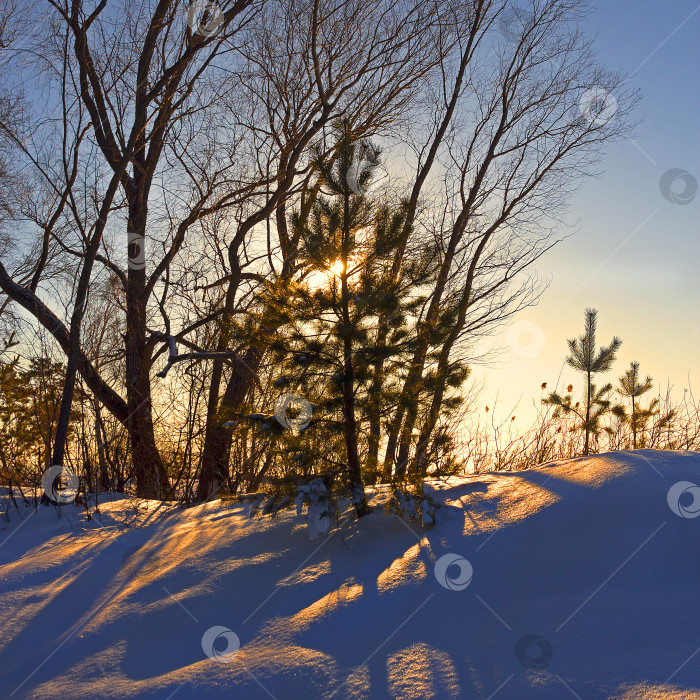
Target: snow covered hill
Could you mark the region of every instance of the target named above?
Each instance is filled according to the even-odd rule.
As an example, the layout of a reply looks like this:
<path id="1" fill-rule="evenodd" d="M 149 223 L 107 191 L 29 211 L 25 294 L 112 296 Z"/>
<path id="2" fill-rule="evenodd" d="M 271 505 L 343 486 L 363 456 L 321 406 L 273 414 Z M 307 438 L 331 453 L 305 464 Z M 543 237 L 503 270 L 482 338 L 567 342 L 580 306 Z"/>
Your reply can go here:
<path id="1" fill-rule="evenodd" d="M 27 510 L 0 525 L 0 698 L 155 698 L 176 700 L 210 698 L 481 698 L 485 699 L 700 698 L 700 517 L 700 454 L 638 451 L 569 460 L 529 471 L 465 477 L 433 485 L 443 505 L 430 531 L 387 515 L 379 509 L 358 523 L 347 521 L 329 535 L 310 541 L 302 517 L 290 510 L 274 520 L 245 517 L 250 505 L 215 502 L 185 511 L 167 510 L 158 504 L 118 500 L 102 507 L 101 521 L 86 522 L 77 507 L 64 508 L 61 520 L 54 509 Z"/>

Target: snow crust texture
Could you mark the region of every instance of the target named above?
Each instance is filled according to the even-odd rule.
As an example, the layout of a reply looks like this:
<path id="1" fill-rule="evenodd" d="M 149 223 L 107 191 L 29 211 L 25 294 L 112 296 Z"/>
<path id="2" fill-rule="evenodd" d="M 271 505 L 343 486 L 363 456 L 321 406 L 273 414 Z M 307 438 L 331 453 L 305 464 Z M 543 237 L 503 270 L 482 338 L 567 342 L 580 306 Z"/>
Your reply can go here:
<path id="1" fill-rule="evenodd" d="M 430 483 L 427 488 L 436 504 L 435 525 L 428 529 L 382 512 L 382 491 L 372 494 L 373 513 L 359 521 L 330 519 L 330 534 L 322 533 L 331 515 L 319 484 L 300 497 L 304 512 L 288 509 L 274 517 L 248 517 L 251 505 L 214 502 L 184 511 L 117 498 L 101 506 L 101 515 L 88 522 L 76 507 L 51 508 L 11 510 L 9 520 L 0 520 L 0 698 L 114 699 L 291 698 L 305 699 L 415 698 L 683 700 L 700 700 L 700 454 L 641 450 L 568 460 L 521 472 L 478 475 Z M 308 539 L 306 510 L 310 504 L 316 538 Z"/>

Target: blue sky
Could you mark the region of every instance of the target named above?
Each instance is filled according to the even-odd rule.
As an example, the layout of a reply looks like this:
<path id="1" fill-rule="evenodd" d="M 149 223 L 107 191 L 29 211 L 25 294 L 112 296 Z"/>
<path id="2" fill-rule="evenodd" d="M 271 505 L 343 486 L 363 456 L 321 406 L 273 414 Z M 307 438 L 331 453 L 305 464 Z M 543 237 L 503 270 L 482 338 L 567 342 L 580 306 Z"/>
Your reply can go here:
<path id="1" fill-rule="evenodd" d="M 684 205 L 669 202 L 660 191 L 660 178 L 672 168 L 687 170 L 697 182 L 700 177 L 700 93 L 697 75 L 700 67 L 700 3 L 678 0 L 665 3 L 635 0 L 610 0 L 597 6 L 594 14 L 585 21 L 585 28 L 597 37 L 597 50 L 601 61 L 634 74 L 633 83 L 644 95 L 637 116 L 642 121 L 633 140 L 611 147 L 605 159 L 603 177 L 587 181 L 573 199 L 570 220 L 578 223 L 575 235 L 561 243 L 538 265 L 537 271 L 552 280 L 536 308 L 524 310 L 514 321 L 520 325 L 505 330 L 499 341 L 506 348 L 493 368 L 475 368 L 474 377 L 487 380 L 482 403 L 492 405 L 497 392 L 503 416 L 519 401 L 518 420 L 529 420 L 533 415 L 532 400 L 539 400 L 542 381 L 553 389 L 566 355 L 566 339 L 581 334 L 585 307 L 599 309 L 599 344 L 607 343 L 616 334 L 624 341 L 615 366 L 602 380 L 615 382 L 632 359 L 640 362 L 642 372 L 653 376 L 657 386 L 670 380 L 680 397 L 690 375 L 696 394 L 700 392 L 700 194 Z M 581 388 L 581 379 L 565 368 L 561 381 Z M 673 191 L 681 193 L 685 182 L 676 179 Z"/>

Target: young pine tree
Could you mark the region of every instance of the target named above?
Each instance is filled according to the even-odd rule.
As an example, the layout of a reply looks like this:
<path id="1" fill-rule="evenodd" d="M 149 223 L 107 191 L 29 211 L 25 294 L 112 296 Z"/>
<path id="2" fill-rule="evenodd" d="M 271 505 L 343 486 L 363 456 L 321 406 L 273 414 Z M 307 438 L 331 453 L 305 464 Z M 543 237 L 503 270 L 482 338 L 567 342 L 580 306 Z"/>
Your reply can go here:
<path id="1" fill-rule="evenodd" d="M 586 379 L 584 408 L 581 412 L 577 409 L 578 404 L 572 405 L 572 398 L 570 394 L 563 397 L 553 391 L 543 402 L 557 407 L 555 414 L 559 411 L 566 413 L 574 412 L 582 421 L 581 428 L 585 431 L 584 456 L 590 453 L 590 436 L 599 434 L 600 417 L 610 410 L 609 394 L 612 390 L 612 384 L 607 384 L 598 390 L 592 380 L 594 374 L 605 372 L 610 369 L 622 342 L 618 337 L 614 337 L 610 344 L 596 349 L 597 310 L 588 308 L 585 312 L 585 329 L 583 335 L 567 341 L 570 353 L 565 362 L 573 368 L 585 374 Z"/>
<path id="2" fill-rule="evenodd" d="M 314 404 L 314 418 L 309 428 L 325 448 L 315 455 L 319 468 L 327 480 L 343 473 L 357 516 L 368 513 L 361 456 L 366 449 L 365 427 L 370 414 L 377 415 L 386 409 L 389 391 L 378 397 L 371 389 L 374 369 L 380 362 L 388 372 L 407 362 L 412 350 L 406 319 L 414 315 L 420 301 L 406 292 L 425 283 L 431 267 L 427 259 L 418 259 L 415 264 L 407 263 L 399 274 L 390 274 L 392 259 L 404 236 L 405 207 L 378 204 L 365 194 L 379 163 L 379 150 L 366 140 L 356 137 L 346 121 L 336 125 L 336 143 L 329 156 L 317 150 L 314 166 L 319 177 L 320 191 L 307 217 L 300 209 L 291 216 L 292 232 L 300 244 L 296 262 L 300 275 L 283 289 L 270 287 L 264 300 L 269 325 L 279 329 L 271 346 L 271 361 L 281 374 L 277 384 L 298 392 Z M 376 329 L 379 317 L 388 319 L 389 340 L 379 348 L 376 342 Z"/>
<path id="3" fill-rule="evenodd" d="M 631 362 L 630 367 L 619 379 L 619 384 L 617 391 L 622 397 L 631 399 L 631 412 L 628 416 L 623 405 L 615 406 L 614 410 L 616 415 L 624 422 L 628 424 L 632 432 L 633 442 L 633 448 L 638 449 L 638 436 L 643 433 L 650 418 L 658 412 L 659 399 L 653 399 L 649 406 L 644 409 L 639 402 L 639 398 L 653 387 L 652 379 L 649 375 L 641 383 L 639 375 L 639 362 Z"/>

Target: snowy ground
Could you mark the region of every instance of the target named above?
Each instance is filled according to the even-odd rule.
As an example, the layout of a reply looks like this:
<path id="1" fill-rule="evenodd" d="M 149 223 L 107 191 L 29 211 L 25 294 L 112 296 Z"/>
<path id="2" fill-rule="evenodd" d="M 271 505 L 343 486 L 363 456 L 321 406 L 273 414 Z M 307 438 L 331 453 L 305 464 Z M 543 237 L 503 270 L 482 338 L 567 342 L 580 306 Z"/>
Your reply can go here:
<path id="1" fill-rule="evenodd" d="M 143 502 L 135 523 L 134 503 L 123 499 L 103 506 L 101 521 L 86 522 L 75 505 L 65 508 L 59 520 L 54 509 L 27 510 L 0 522 L 0 698 L 280 698 L 495 698 L 499 700 L 589 698 L 700 698 L 700 517 L 700 454 L 641 451 L 570 460 L 523 472 L 460 478 L 438 487 L 443 506 L 431 531 L 378 512 L 311 542 L 301 517 L 291 510 L 275 520 L 246 518 L 248 505 L 213 503 L 180 512 Z"/>

